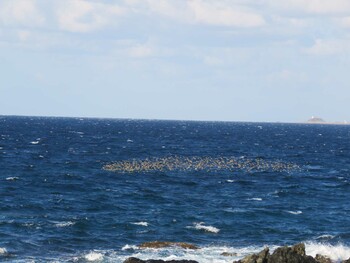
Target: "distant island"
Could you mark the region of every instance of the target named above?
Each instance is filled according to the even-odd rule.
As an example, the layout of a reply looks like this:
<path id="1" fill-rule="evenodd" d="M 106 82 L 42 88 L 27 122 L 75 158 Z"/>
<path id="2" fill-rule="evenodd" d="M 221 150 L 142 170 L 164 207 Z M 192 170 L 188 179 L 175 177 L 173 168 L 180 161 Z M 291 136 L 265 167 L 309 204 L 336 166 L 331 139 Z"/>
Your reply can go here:
<path id="1" fill-rule="evenodd" d="M 349 125 L 350 123 L 349 123 L 345 120 L 342 122 L 328 122 L 323 119 L 323 118 L 313 116 L 309 119 L 308 119 L 306 123 L 311 124 L 332 124 L 345 125 Z"/>
<path id="2" fill-rule="evenodd" d="M 326 123 L 325 120 L 319 117 L 315 117 L 313 116 L 306 122 L 311 123 Z"/>

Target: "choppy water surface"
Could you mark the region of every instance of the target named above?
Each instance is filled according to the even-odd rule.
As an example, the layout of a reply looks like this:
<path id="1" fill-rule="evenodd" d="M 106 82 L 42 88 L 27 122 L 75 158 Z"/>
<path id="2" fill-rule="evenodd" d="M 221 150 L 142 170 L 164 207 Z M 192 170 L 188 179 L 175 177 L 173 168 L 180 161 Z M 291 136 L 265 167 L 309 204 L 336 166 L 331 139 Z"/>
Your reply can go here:
<path id="1" fill-rule="evenodd" d="M 55 118 L 13 117 L 2 116 L 0 122 L 0 261 L 21 262 L 121 262 L 128 257 L 173 259 L 180 258 L 193 259 L 203 262 L 230 262 L 267 245 L 271 247 L 303 241 L 307 243 L 308 254 L 322 253 L 331 255 L 335 259 L 350 258 L 350 171 L 350 126 L 326 125 L 203 122 Z M 176 248 L 154 250 L 136 248 L 139 243 L 156 240 L 187 242 L 199 245 L 201 249 L 193 251 Z M 222 252 L 235 252 L 236 256 L 228 257 L 220 256 Z"/>

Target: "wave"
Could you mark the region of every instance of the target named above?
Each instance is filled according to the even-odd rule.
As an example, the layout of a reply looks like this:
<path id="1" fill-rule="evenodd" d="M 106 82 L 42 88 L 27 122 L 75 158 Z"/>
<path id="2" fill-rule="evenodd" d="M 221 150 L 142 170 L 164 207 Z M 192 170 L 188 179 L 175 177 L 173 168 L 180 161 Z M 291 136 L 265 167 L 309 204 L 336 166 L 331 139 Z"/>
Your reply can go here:
<path id="1" fill-rule="evenodd" d="M 229 213 L 245 213 L 249 211 L 247 209 L 239 208 L 229 208 L 222 210 Z"/>
<path id="2" fill-rule="evenodd" d="M 122 249 L 123 251 L 128 250 L 134 250 L 138 249 L 138 246 L 134 245 L 130 245 L 126 244 L 126 245 L 122 247 Z"/>
<path id="3" fill-rule="evenodd" d="M 142 222 L 135 222 L 131 224 L 134 224 L 135 225 L 147 227 L 149 225 L 148 222 L 140 221 Z"/>
<path id="4" fill-rule="evenodd" d="M 55 223 L 55 226 L 58 227 L 66 227 L 71 226 L 75 224 L 75 222 L 69 221 L 65 222 L 63 222 Z"/>
<path id="5" fill-rule="evenodd" d="M 262 198 L 249 198 L 246 200 L 253 201 L 262 201 Z"/>
<path id="6" fill-rule="evenodd" d="M 14 181 L 19 180 L 19 177 L 7 177 L 6 180 L 9 181 Z"/>
<path id="7" fill-rule="evenodd" d="M 321 239 L 325 240 L 323 239 L 331 240 L 329 239 L 333 239 L 336 237 L 333 235 L 326 234 L 316 237 L 317 240 Z"/>
<path id="8" fill-rule="evenodd" d="M 229 263 L 244 258 L 244 257 L 253 253 L 258 253 L 266 247 L 265 245 L 259 246 L 236 247 L 226 246 L 211 246 L 203 247 L 197 250 L 187 250 L 176 247 L 156 249 L 150 249 L 142 250 L 134 246 L 127 245 L 122 248 L 126 251 L 130 251 L 134 252 L 130 255 L 122 257 L 124 261 L 127 257 L 137 257 L 144 260 L 149 259 L 176 260 L 184 259 L 191 260 L 195 260 L 202 263 Z M 314 257 L 319 254 L 329 257 L 332 261 L 336 262 L 349 259 L 350 257 L 350 247 L 342 244 L 332 245 L 323 243 L 311 242 L 305 242 L 306 250 L 306 254 Z M 269 245 L 270 253 L 273 253 L 275 249 L 279 247 L 278 245 Z"/>
<path id="9" fill-rule="evenodd" d="M 193 228 L 197 230 L 203 230 L 207 232 L 216 233 L 214 234 L 219 233 L 220 229 L 217 228 L 213 226 L 206 226 L 205 227 L 204 222 L 200 222 L 198 223 L 194 223 L 194 226 L 189 226 L 186 228 Z"/>
<path id="10" fill-rule="evenodd" d="M 121 250 L 92 250 L 82 254 L 70 257 L 64 256 L 64 258 L 57 258 L 57 262 L 110 262 L 121 263 L 130 257 L 135 257 L 144 260 L 152 259 L 171 260 L 194 260 L 203 263 L 231 263 L 241 259 L 248 255 L 259 252 L 264 249 L 266 245 L 240 247 L 228 246 L 206 246 L 196 250 L 186 249 L 178 247 L 174 247 L 142 249 L 134 245 L 130 245 L 126 244 Z M 343 244 L 332 245 L 328 244 L 309 241 L 305 243 L 306 249 L 306 254 L 314 257 L 319 254 L 329 257 L 333 262 L 339 262 L 350 258 L 350 247 Z M 278 246 L 276 245 L 269 245 L 271 255 Z M 0 248 L 0 254 L 6 255 L 9 252 L 4 248 Z"/>
<path id="11" fill-rule="evenodd" d="M 93 251 L 91 252 L 90 252 L 84 256 L 84 259 L 88 261 L 101 261 L 104 257 L 104 255 L 102 253 Z"/>
<path id="12" fill-rule="evenodd" d="M 171 247 L 155 249 L 140 249 L 136 246 L 130 245 L 125 245 L 122 250 L 133 253 L 121 256 L 120 254 L 117 258 L 113 258 L 111 261 L 120 263 L 129 257 L 135 257 L 139 258 L 143 260 L 151 259 L 174 260 L 194 260 L 203 263 L 232 263 L 232 261 L 237 260 L 245 256 L 262 250 L 265 247 L 255 247 L 253 246 L 240 248 L 227 246 L 211 246 L 203 247 L 197 250 L 183 249 L 179 247 Z"/>
<path id="13" fill-rule="evenodd" d="M 302 214 L 302 211 L 298 210 L 299 211 L 285 211 L 290 214 L 297 215 Z"/>
<path id="14" fill-rule="evenodd" d="M 323 243 L 311 242 L 307 242 L 305 243 L 306 247 L 306 254 L 315 257 L 317 253 L 326 256 L 327 256 L 333 261 L 339 261 L 346 260 L 350 258 L 350 247 L 343 244 L 331 245 L 332 244 Z"/>

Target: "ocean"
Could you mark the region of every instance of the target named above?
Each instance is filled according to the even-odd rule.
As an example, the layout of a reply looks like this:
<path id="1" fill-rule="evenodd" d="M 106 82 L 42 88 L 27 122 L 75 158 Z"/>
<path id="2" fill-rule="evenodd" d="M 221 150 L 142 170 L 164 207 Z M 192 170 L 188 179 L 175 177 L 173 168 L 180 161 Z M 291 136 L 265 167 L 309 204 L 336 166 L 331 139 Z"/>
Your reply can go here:
<path id="1" fill-rule="evenodd" d="M 210 122 L 109 119 L 29 117 L 0 116 L 0 262 L 121 262 L 131 256 L 147 259 L 192 259 L 201 262 L 231 262 L 267 246 L 272 249 L 278 246 L 305 242 L 307 253 L 313 256 L 317 253 L 328 255 L 334 260 L 349 259 L 350 252 L 350 126 L 272 123 Z M 137 246 L 150 241 L 188 242 L 201 248 L 196 250 L 174 247 L 158 249 L 142 249 Z M 233 253 L 225 257 L 222 252 Z"/>

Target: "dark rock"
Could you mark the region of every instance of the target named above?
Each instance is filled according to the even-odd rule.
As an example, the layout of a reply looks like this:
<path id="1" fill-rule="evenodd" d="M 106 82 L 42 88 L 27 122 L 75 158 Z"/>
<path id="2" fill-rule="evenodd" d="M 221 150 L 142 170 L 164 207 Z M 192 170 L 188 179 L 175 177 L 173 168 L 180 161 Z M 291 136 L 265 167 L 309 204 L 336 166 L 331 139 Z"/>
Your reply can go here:
<path id="1" fill-rule="evenodd" d="M 319 263 L 332 263 L 331 259 L 328 257 L 318 254 L 315 256 L 315 260 Z"/>
<path id="2" fill-rule="evenodd" d="M 290 247 L 286 246 L 277 248 L 274 252 L 269 258 L 268 263 L 317 263 L 317 262 L 313 257 L 305 255 L 305 246 L 300 244 L 297 245 L 292 247 Z"/>
<path id="3" fill-rule="evenodd" d="M 233 262 L 236 263 L 267 263 L 269 258 L 269 248 L 266 248 L 257 254 L 255 254 L 249 255 L 238 261 Z"/>
<path id="4" fill-rule="evenodd" d="M 131 257 L 127 259 L 122 263 L 143 263 L 146 262 L 137 258 Z"/>
<path id="5" fill-rule="evenodd" d="M 146 242 L 139 245 L 139 248 L 156 248 L 175 247 L 180 247 L 186 249 L 199 249 L 198 247 L 192 244 L 181 242 L 176 242 L 158 241 L 154 241 L 150 242 Z"/>
<path id="6" fill-rule="evenodd" d="M 342 263 L 350 263 L 350 257 L 349 259 L 342 261 Z"/>
<path id="7" fill-rule="evenodd" d="M 168 261 L 160 260 L 142 260 L 137 258 L 131 257 L 127 259 L 122 263 L 198 263 L 197 261 L 191 260 L 172 260 Z"/>
<path id="8" fill-rule="evenodd" d="M 306 256 L 305 248 L 305 244 L 304 243 L 300 243 L 298 244 L 297 244 L 291 247 L 292 251 L 302 256 Z"/>

